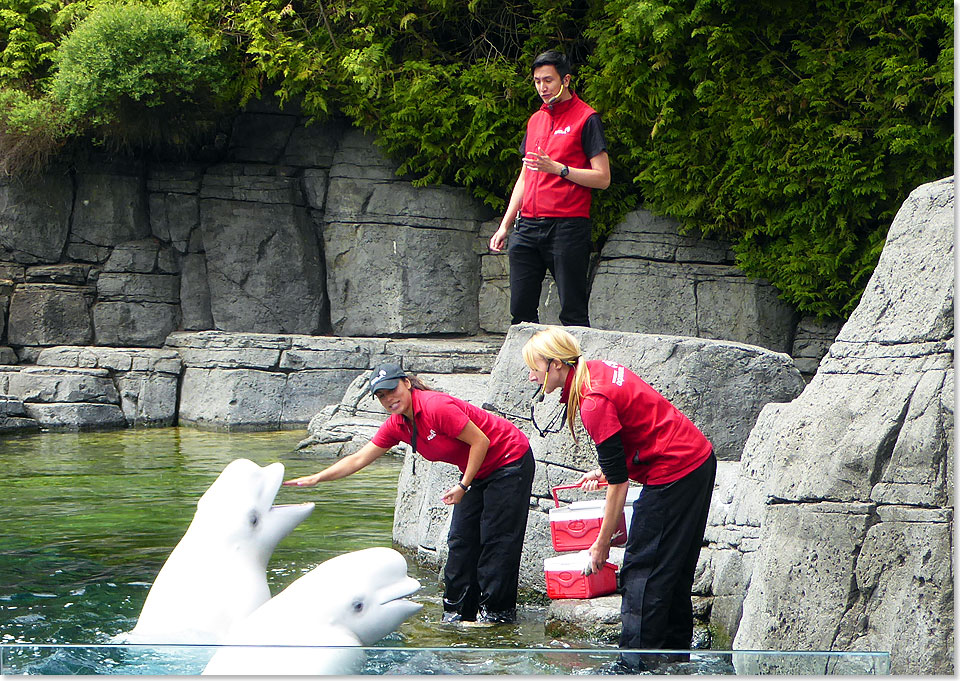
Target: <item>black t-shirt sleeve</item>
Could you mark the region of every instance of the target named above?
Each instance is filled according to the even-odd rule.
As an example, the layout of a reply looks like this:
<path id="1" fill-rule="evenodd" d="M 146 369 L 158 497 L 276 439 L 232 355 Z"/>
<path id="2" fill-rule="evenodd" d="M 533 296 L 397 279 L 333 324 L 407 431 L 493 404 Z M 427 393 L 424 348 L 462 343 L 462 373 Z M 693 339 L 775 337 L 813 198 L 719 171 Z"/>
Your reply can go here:
<path id="1" fill-rule="evenodd" d="M 597 445 L 599 466 L 609 484 L 620 484 L 628 481 L 625 451 L 623 446 L 620 432 L 618 432 Z"/>
<path id="2" fill-rule="evenodd" d="M 595 113 L 586 120 L 582 129 L 581 138 L 582 146 L 588 159 L 590 159 L 607 150 L 607 146 L 604 133 L 603 127 L 599 113 Z"/>

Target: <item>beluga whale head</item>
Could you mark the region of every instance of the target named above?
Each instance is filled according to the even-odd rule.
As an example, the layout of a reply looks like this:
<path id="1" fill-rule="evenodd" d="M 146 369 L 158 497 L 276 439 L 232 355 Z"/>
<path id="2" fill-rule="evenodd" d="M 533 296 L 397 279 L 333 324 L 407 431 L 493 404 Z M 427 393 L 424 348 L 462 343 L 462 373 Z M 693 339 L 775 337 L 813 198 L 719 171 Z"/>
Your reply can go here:
<path id="1" fill-rule="evenodd" d="M 150 643 L 217 643 L 234 623 L 252 612 L 271 597 L 266 577 L 266 566 L 277 544 L 313 511 L 314 504 L 272 505 L 284 477 L 284 465 L 278 462 L 262 467 L 247 459 L 238 459 L 229 463 L 201 497 L 193 520 L 161 569 L 149 592 L 135 627 L 129 634 L 120 637 L 123 641 Z"/>
<path id="2" fill-rule="evenodd" d="M 406 562 L 401 554 L 390 548 L 376 547 L 345 554 L 326 561 L 299 578 L 232 628 L 223 642 L 229 646 L 218 650 L 204 670 L 203 674 L 249 675 L 344 675 L 357 673 L 363 660 L 363 651 L 356 647 L 373 645 L 422 608 L 421 604 L 406 599 L 421 587 L 418 581 L 408 576 Z M 279 646 L 274 648 L 252 646 Z"/>

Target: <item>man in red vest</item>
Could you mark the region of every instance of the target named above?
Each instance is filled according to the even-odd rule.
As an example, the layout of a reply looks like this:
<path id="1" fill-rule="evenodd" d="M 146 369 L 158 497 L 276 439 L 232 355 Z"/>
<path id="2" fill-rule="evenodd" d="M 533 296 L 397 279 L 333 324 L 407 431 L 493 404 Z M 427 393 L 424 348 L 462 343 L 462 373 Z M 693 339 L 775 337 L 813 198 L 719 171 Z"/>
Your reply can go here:
<path id="1" fill-rule="evenodd" d="M 536 57 L 531 70 L 534 84 L 543 102 L 539 110 L 530 117 L 521 147 L 523 165 L 499 228 L 489 240 L 490 251 L 501 252 L 512 223 L 515 228 L 508 245 L 511 293 L 511 323 L 539 322 L 538 307 L 543 279 L 549 269 L 557 285 L 561 308 L 559 318 L 563 325 L 589 326 L 587 289 L 590 254 L 592 249 L 590 211 L 592 189 L 604 189 L 610 185 L 609 161 L 600 115 L 570 89 L 571 67 L 563 53 L 548 51 Z"/>

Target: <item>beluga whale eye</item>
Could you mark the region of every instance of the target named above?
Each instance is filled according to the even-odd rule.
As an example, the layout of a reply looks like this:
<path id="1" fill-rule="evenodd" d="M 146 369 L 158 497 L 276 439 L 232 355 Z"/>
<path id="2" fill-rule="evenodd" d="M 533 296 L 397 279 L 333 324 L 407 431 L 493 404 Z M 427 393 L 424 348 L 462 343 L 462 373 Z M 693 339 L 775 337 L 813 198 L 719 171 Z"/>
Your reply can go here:
<path id="1" fill-rule="evenodd" d="M 364 602 L 359 599 L 352 602 L 351 608 L 352 606 L 352 611 L 356 614 L 362 613 L 364 609 Z"/>
<path id="2" fill-rule="evenodd" d="M 260 513 L 254 510 L 250 512 L 249 519 L 250 525 L 254 527 L 258 525 L 260 518 Z"/>

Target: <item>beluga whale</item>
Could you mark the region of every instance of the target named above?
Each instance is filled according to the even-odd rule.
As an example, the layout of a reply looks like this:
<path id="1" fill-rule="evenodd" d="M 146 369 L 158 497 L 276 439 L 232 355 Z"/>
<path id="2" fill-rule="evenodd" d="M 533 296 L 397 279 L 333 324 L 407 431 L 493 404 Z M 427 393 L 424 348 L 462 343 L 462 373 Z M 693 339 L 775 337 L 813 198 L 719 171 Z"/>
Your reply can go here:
<path id="1" fill-rule="evenodd" d="M 148 593 L 135 627 L 129 632 L 115 637 L 115 641 L 129 643 L 218 644 L 231 627 L 271 598 L 266 576 L 266 566 L 277 544 L 313 511 L 313 502 L 291 505 L 272 505 L 284 477 L 284 465 L 278 462 L 262 467 L 248 459 L 238 459 L 229 463 L 198 501 L 194 518 L 160 570 Z"/>
<path id="2" fill-rule="evenodd" d="M 407 575 L 406 561 L 400 553 L 390 548 L 376 547 L 340 555 L 322 563 L 299 578 L 234 626 L 222 642 L 228 646 L 219 648 L 202 672 L 206 675 L 348 675 L 358 673 L 365 658 L 360 646 L 372 646 L 423 607 L 419 604 L 405 599 L 419 589 L 420 583 Z"/>

